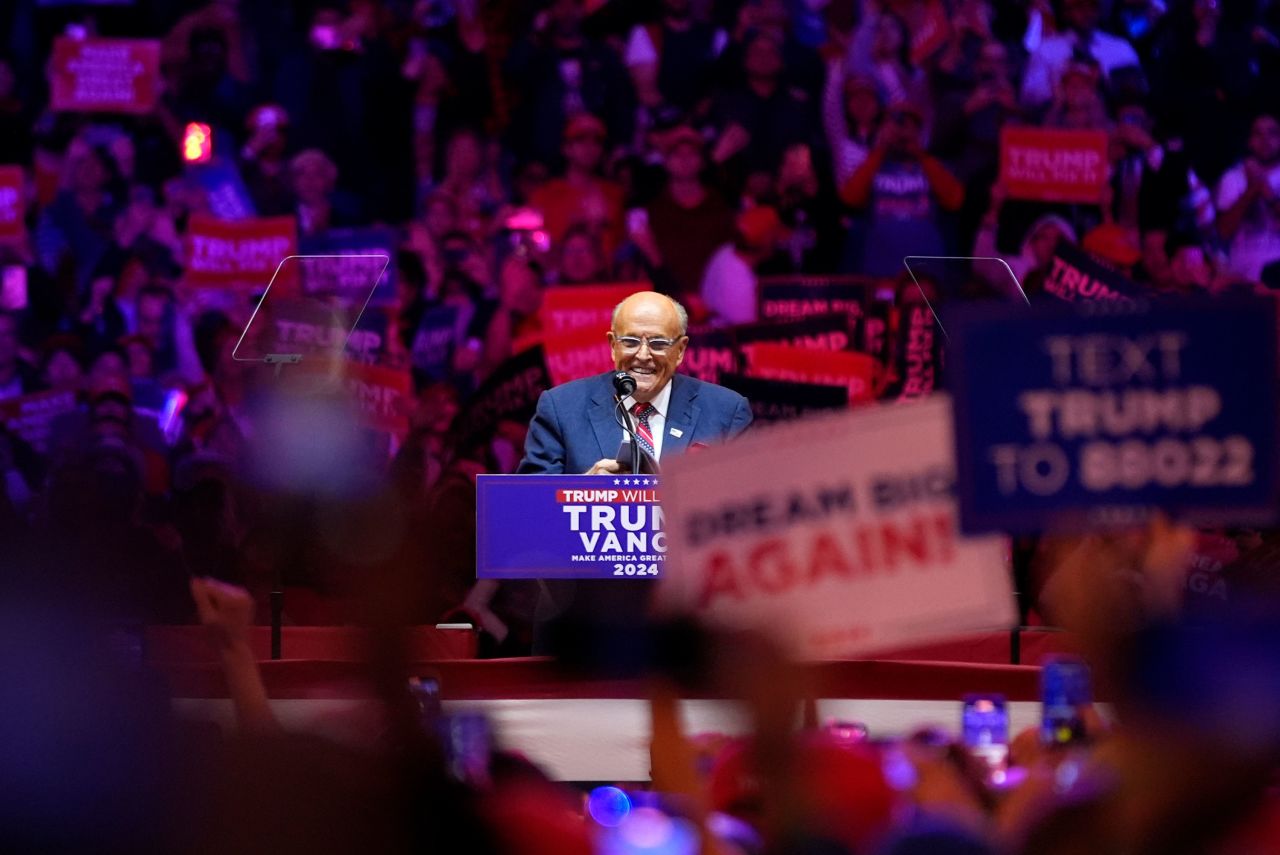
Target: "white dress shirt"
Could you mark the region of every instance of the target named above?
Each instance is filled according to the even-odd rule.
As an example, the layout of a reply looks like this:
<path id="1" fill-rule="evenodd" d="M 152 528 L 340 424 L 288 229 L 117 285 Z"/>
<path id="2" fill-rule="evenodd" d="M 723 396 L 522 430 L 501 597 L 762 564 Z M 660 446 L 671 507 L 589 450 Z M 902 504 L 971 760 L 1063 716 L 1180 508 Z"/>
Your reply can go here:
<path id="1" fill-rule="evenodd" d="M 665 430 L 666 415 L 668 414 L 672 385 L 670 378 L 655 398 L 650 402 L 654 408 L 649 414 L 648 422 L 653 438 L 654 453 L 655 460 L 660 461 Z M 632 396 L 628 396 L 622 400 L 629 412 L 635 407 L 636 401 Z M 632 419 L 638 428 L 638 421 L 633 412 Z M 624 441 L 628 439 L 624 432 Z"/>

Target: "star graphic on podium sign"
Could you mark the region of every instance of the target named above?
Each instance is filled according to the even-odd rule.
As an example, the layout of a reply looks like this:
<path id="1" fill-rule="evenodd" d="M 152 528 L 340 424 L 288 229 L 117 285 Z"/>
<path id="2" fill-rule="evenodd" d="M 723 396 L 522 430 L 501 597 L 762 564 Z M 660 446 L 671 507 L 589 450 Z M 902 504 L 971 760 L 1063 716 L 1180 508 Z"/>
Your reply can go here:
<path id="1" fill-rule="evenodd" d="M 615 486 L 620 484 L 621 483 L 620 479 L 615 479 L 614 478 L 613 483 Z"/>
<path id="2" fill-rule="evenodd" d="M 631 481 L 630 479 L 623 479 L 623 485 L 630 485 Z"/>
<path id="3" fill-rule="evenodd" d="M 647 486 L 650 484 L 650 479 L 646 478 L 642 480 L 642 485 Z"/>

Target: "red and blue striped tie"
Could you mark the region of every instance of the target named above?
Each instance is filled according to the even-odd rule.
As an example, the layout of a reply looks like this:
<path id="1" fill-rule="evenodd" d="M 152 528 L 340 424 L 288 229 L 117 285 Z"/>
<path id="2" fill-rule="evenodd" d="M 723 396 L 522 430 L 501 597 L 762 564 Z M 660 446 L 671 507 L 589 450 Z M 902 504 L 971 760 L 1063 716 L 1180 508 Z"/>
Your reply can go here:
<path id="1" fill-rule="evenodd" d="M 632 411 L 636 418 L 636 434 L 641 449 L 652 459 L 656 461 L 657 457 L 649 421 L 649 416 L 655 409 L 651 403 L 645 402 L 639 402 L 634 405 Z"/>

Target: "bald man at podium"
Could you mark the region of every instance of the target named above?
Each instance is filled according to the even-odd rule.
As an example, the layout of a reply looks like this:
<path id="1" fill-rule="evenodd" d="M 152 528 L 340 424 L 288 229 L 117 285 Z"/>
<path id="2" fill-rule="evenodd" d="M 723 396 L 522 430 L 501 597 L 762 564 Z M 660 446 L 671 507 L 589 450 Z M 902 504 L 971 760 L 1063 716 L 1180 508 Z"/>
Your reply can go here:
<path id="1" fill-rule="evenodd" d="M 625 436 L 617 411 L 619 399 L 629 412 L 646 471 L 657 471 L 662 461 L 692 448 L 724 442 L 742 433 L 753 419 L 748 401 L 736 392 L 677 372 L 688 342 L 686 310 L 676 301 L 653 291 L 634 293 L 616 307 L 608 334 L 615 370 L 566 383 L 542 393 L 528 431 L 524 457 L 517 471 L 528 474 L 617 474 L 631 471 Z M 652 579 L 542 581 L 534 629 L 534 653 L 560 653 L 591 643 L 602 635 L 640 629 L 645 619 Z"/>

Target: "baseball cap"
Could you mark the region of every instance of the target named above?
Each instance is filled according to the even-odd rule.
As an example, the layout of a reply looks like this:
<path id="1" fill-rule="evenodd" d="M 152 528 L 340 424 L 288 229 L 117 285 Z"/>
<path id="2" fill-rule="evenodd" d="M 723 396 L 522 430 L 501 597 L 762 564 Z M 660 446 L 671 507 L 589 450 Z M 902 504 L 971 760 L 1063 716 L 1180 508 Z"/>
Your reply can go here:
<path id="1" fill-rule="evenodd" d="M 736 227 L 744 242 L 752 247 L 765 248 L 771 246 L 784 238 L 788 233 L 776 210 L 772 206 L 763 205 L 750 208 L 737 216 Z"/>
<path id="2" fill-rule="evenodd" d="M 827 734 L 811 733 L 798 736 L 794 756 L 803 798 L 815 831 L 838 840 L 861 852 L 888 829 L 896 803 L 895 795 L 885 778 L 881 759 L 876 749 L 868 745 L 843 743 Z M 761 808 L 761 782 L 752 743 L 744 739 L 729 743 L 717 758 L 708 783 L 708 802 L 713 811 L 731 814 L 752 814 Z"/>
<path id="3" fill-rule="evenodd" d="M 1141 259 L 1141 250 L 1132 231 L 1118 224 L 1108 223 L 1097 226 L 1084 236 L 1082 246 L 1085 251 L 1108 263 L 1119 266 L 1132 266 Z"/>
<path id="4" fill-rule="evenodd" d="M 524 781 L 499 788 L 485 802 L 483 812 L 504 850 L 511 855 L 592 855 L 593 847 L 586 823 L 575 811 L 574 806 L 564 791 L 549 783 Z"/>
<path id="5" fill-rule="evenodd" d="M 885 779 L 881 757 L 871 746 L 842 744 L 827 734 L 812 734 L 803 738 L 799 755 L 809 802 L 815 820 L 826 834 L 833 836 L 858 851 L 863 851 L 889 828 L 895 804 L 895 794 Z"/>
<path id="6" fill-rule="evenodd" d="M 687 124 L 681 124 L 661 133 L 658 143 L 664 153 L 672 151 L 681 144 L 693 145 L 701 150 L 705 144 L 705 139 L 695 128 Z"/>
<path id="7" fill-rule="evenodd" d="M 603 122 L 593 114 L 583 112 L 575 115 L 566 122 L 563 139 L 570 140 L 578 139 L 587 136 L 592 136 L 602 139 L 607 136 L 607 129 Z"/>

